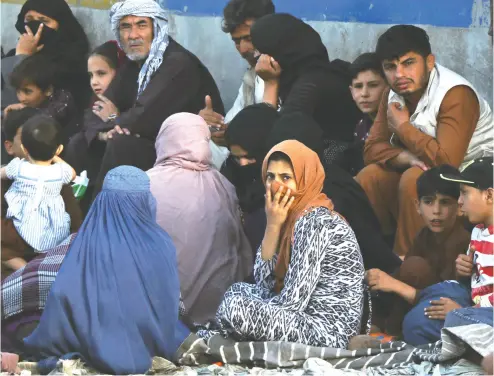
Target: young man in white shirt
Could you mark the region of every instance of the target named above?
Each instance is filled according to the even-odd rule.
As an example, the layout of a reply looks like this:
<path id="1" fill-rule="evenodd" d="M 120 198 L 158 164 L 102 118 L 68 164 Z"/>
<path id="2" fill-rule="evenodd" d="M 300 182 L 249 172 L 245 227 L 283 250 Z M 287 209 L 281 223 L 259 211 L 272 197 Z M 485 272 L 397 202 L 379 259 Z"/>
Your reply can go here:
<path id="1" fill-rule="evenodd" d="M 209 95 L 205 100 L 205 108 L 200 111 L 199 115 L 204 118 L 210 127 L 212 138 L 217 147 L 216 149 L 212 144 L 213 160 L 213 164 L 219 169 L 221 165 L 228 155 L 228 151 L 225 146 L 224 134 L 228 123 L 244 108 L 255 103 L 261 103 L 263 100 L 264 88 L 264 83 L 262 79 L 256 75 L 255 69 L 257 58 L 255 49 L 251 41 L 250 32 L 250 28 L 257 19 L 261 17 L 275 12 L 275 7 L 271 0 L 232 0 L 224 7 L 224 16 L 222 30 L 226 33 L 230 34 L 237 50 L 242 57 L 249 63 L 249 67 L 245 73 L 239 91 L 238 95 L 232 107 L 225 117 L 213 111 L 213 104 Z"/>

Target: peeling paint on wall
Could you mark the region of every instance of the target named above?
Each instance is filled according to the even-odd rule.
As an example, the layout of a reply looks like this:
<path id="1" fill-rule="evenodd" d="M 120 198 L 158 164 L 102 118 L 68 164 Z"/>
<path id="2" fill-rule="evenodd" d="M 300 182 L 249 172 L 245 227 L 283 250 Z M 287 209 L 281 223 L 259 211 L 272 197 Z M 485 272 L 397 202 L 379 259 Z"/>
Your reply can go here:
<path id="1" fill-rule="evenodd" d="M 489 0 L 474 0 L 472 11 L 472 23 L 469 27 L 490 27 L 490 4 Z"/>

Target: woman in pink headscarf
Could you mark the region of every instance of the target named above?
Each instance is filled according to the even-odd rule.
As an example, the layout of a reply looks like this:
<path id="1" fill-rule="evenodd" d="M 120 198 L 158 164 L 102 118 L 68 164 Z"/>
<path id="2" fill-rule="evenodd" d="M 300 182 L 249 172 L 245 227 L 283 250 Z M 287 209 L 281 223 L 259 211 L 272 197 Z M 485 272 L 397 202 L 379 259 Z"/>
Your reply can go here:
<path id="1" fill-rule="evenodd" d="M 253 265 L 252 251 L 242 226 L 237 196 L 231 183 L 217 171 L 211 168 L 210 132 L 207 124 L 200 116 L 188 113 L 179 113 L 168 118 L 162 125 L 155 144 L 157 156 L 155 166 L 148 172 L 151 182 L 151 191 L 157 201 L 157 222 L 171 236 L 176 247 L 182 297 L 190 318 L 197 323 L 204 323 L 214 318 L 217 309 L 226 290 L 235 282 L 244 280 L 250 273 Z"/>

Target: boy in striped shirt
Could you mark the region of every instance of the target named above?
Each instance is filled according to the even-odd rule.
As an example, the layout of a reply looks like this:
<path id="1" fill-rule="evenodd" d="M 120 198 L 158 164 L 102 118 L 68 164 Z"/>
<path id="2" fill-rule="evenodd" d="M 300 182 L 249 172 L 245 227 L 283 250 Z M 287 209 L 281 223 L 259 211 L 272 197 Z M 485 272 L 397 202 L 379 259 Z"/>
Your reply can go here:
<path id="1" fill-rule="evenodd" d="M 445 281 L 422 290 L 418 303 L 405 317 L 403 324 L 403 333 L 405 341 L 413 345 L 420 345 L 434 342 L 440 339 L 441 329 L 445 326 L 449 327 L 483 323 L 493 326 L 494 242 L 493 209 L 494 205 L 493 174 L 493 157 L 474 159 L 461 173 L 447 174 L 441 174 L 441 179 L 460 183 L 460 197 L 458 201 L 460 209 L 472 224 L 476 225 L 472 232 L 469 248 L 466 254 L 459 255 L 456 261 L 456 273 L 458 281 Z"/>
<path id="2" fill-rule="evenodd" d="M 471 295 L 474 307 L 465 309 L 452 311 L 445 322 L 448 327 L 454 316 L 458 316 L 466 320 L 471 319 L 472 323 L 478 323 L 482 321 L 477 317 L 481 315 L 488 318 L 488 324 L 493 325 L 494 271 L 494 251 L 493 198 L 494 193 L 493 186 L 493 158 L 481 158 L 474 161 L 464 169 L 463 173 L 457 176 L 442 176 L 443 179 L 460 182 L 460 193 L 459 204 L 463 213 L 467 216 L 470 222 L 477 226 L 473 229 L 469 248 L 466 255 L 459 255 L 456 261 L 456 270 L 458 278 L 471 278 Z"/>

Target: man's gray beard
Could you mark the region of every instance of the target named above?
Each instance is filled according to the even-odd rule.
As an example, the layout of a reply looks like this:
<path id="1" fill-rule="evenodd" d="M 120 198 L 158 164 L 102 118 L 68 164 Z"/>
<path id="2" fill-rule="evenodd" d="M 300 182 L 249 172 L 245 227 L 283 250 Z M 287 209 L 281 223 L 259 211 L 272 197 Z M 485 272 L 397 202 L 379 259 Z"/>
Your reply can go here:
<path id="1" fill-rule="evenodd" d="M 123 49 L 126 55 L 130 60 L 135 61 L 140 61 L 144 60 L 148 57 L 149 53 L 143 53 L 135 52 L 131 49 L 129 45 L 125 45 L 124 44 Z"/>
<path id="2" fill-rule="evenodd" d="M 135 61 L 140 61 L 145 60 L 148 56 L 148 55 L 141 53 L 126 53 L 126 55 L 130 60 Z"/>

